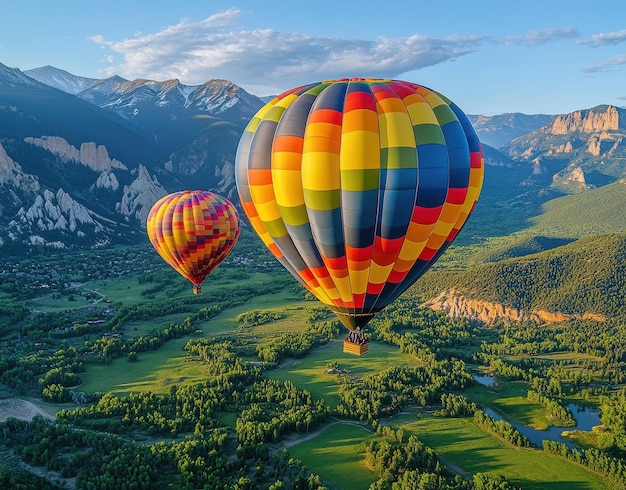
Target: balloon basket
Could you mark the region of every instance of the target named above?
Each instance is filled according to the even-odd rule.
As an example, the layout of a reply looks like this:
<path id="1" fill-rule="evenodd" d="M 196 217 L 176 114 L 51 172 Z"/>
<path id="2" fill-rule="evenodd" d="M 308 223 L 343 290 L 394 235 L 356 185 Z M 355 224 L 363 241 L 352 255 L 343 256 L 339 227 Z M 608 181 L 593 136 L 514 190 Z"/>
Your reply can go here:
<path id="1" fill-rule="evenodd" d="M 367 341 L 361 343 L 357 343 L 344 339 L 343 346 L 343 352 L 358 355 L 360 356 L 368 353 L 368 346 L 369 342 Z"/>

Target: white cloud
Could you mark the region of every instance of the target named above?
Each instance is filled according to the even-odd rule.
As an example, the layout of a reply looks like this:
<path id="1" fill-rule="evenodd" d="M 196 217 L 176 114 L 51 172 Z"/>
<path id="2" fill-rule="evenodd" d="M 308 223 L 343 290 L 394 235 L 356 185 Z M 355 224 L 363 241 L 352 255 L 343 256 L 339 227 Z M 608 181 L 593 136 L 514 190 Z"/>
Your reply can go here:
<path id="1" fill-rule="evenodd" d="M 141 34 L 119 41 L 108 39 L 101 35 L 93 36 L 92 40 L 104 49 L 106 66 L 104 73 L 108 76 L 116 74 L 129 79 L 142 78 L 161 80 L 176 78 L 187 84 L 199 84 L 214 78 L 227 79 L 258 94 L 275 93 L 299 85 L 325 79 L 366 76 L 371 77 L 395 77 L 408 72 L 450 61 L 474 52 L 484 44 L 537 46 L 553 41 L 578 37 L 577 30 L 568 27 L 531 31 L 520 36 L 504 38 L 470 35 L 435 38 L 417 34 L 405 37 L 379 37 L 375 39 L 350 39 L 328 36 L 324 37 L 292 32 L 282 32 L 271 29 L 243 29 L 239 23 L 240 9 L 232 8 L 199 21 L 184 20 L 153 33 Z"/>
<path id="2" fill-rule="evenodd" d="M 572 39 L 578 37 L 578 33 L 575 28 L 567 27 L 562 27 L 560 28 L 555 28 L 540 30 L 534 30 L 528 31 L 522 39 L 524 44 L 531 45 L 541 45 L 552 41 Z"/>
<path id="3" fill-rule="evenodd" d="M 506 45 L 515 45 L 538 46 L 554 41 L 574 39 L 580 35 L 577 30 L 571 27 L 561 27 L 559 28 L 552 28 L 540 30 L 530 30 L 520 36 L 513 36 L 498 38 L 497 41 Z"/>
<path id="4" fill-rule="evenodd" d="M 381 37 L 375 40 L 344 39 L 336 37 L 316 37 L 304 34 L 279 32 L 271 29 L 243 30 L 235 24 L 241 12 L 237 9 L 230 9 L 197 22 L 182 21 L 158 32 L 119 41 L 109 40 L 100 35 L 90 38 L 113 54 L 119 62 L 110 64 L 105 70 L 106 75 L 117 74 L 127 78 L 146 78 L 158 80 L 177 78 L 187 84 L 198 84 L 213 78 L 224 78 L 244 86 L 253 84 L 282 89 L 323 79 L 350 76 L 393 77 L 405 72 L 448 61 L 473 52 L 484 39 L 478 36 L 455 36 L 438 39 L 417 35 L 401 38 Z"/>
<path id="5" fill-rule="evenodd" d="M 583 69 L 584 72 L 589 73 L 593 73 L 609 71 L 615 67 L 626 64 L 626 55 L 622 55 L 603 61 L 595 65 L 590 66 Z"/>
<path id="6" fill-rule="evenodd" d="M 588 39 L 578 41 L 579 44 L 589 45 L 593 47 L 597 47 L 609 45 L 615 45 L 626 41 L 626 30 L 621 30 L 619 31 L 595 34 Z"/>

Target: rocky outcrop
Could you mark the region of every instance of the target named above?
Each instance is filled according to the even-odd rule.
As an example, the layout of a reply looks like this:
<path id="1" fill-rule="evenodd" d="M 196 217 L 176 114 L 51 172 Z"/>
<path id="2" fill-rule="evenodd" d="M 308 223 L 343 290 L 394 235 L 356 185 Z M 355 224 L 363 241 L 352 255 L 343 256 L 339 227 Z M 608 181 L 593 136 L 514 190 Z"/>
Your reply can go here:
<path id="1" fill-rule="evenodd" d="M 122 201 L 116 204 L 116 210 L 125 216 L 127 220 L 132 216 L 145 226 L 146 220 L 150 210 L 156 201 L 167 194 L 165 190 L 159 183 L 156 177 L 151 177 L 147 169 L 143 165 L 139 165 L 138 176 L 129 186 L 124 186 Z"/>
<path id="2" fill-rule="evenodd" d="M 546 175 L 548 172 L 544 165 L 543 166 L 542 160 L 541 158 L 537 158 L 532 161 L 533 165 L 532 175 L 538 176 L 539 175 Z"/>
<path id="3" fill-rule="evenodd" d="M 237 198 L 235 183 L 235 172 L 234 165 L 229 162 L 223 162 L 223 166 L 215 166 L 215 177 L 219 179 L 215 189 L 217 193 L 231 199 Z"/>
<path id="4" fill-rule="evenodd" d="M 40 191 L 40 185 L 36 177 L 30 174 L 24 173 L 20 165 L 11 159 L 2 145 L 0 143 L 0 185 L 7 184 L 17 188 L 23 192 L 35 194 Z"/>
<path id="5" fill-rule="evenodd" d="M 106 171 L 101 173 L 96 182 L 95 187 L 99 189 L 108 189 L 114 191 L 118 189 L 120 184 L 116 177 L 114 173 L 109 171 Z"/>
<path id="6" fill-rule="evenodd" d="M 489 325 L 497 321 L 510 322 L 533 321 L 539 323 L 554 323 L 576 318 L 581 319 L 591 318 L 600 321 L 604 321 L 605 317 L 599 314 L 587 313 L 580 315 L 569 314 L 558 312 L 551 312 L 543 310 L 535 310 L 528 312 L 499 303 L 491 302 L 469 298 L 458 295 L 453 291 L 444 291 L 436 297 L 422 305 L 436 311 L 444 311 L 453 319 L 463 318 L 480 322 Z"/>
<path id="7" fill-rule="evenodd" d="M 587 110 L 576 111 L 569 114 L 558 116 L 552 124 L 551 133 L 557 135 L 563 135 L 575 132 L 583 132 L 588 133 L 602 131 L 617 131 L 620 127 L 620 119 L 618 109 L 613 106 L 601 106 L 606 110 L 602 111 L 598 108 Z"/>
<path id="8" fill-rule="evenodd" d="M 91 228 L 98 225 L 93 219 L 87 208 L 81 205 L 71 198 L 63 189 L 59 189 L 56 193 L 46 190 L 40 195 L 36 197 L 34 202 L 29 208 L 21 208 L 17 214 L 16 219 L 23 224 L 42 231 L 63 231 L 78 232 L 81 225 L 87 225 Z"/>
<path id="9" fill-rule="evenodd" d="M 45 149 L 58 156 L 65 161 L 73 161 L 85 165 L 98 172 L 109 171 L 114 168 L 127 170 L 127 167 L 118 160 L 110 158 L 107 148 L 103 145 L 98 145 L 94 142 L 88 142 L 82 143 L 79 150 L 70 144 L 63 138 L 55 136 L 43 136 L 40 138 L 29 137 L 25 138 L 25 142 Z"/>
<path id="10" fill-rule="evenodd" d="M 587 187 L 587 183 L 585 178 L 585 174 L 582 168 L 580 167 L 575 167 L 567 177 L 567 181 L 568 180 Z"/>
<path id="11" fill-rule="evenodd" d="M 592 136 L 588 141 L 587 147 L 587 151 L 591 154 L 595 156 L 599 155 L 601 151 L 601 138 L 598 136 Z"/>

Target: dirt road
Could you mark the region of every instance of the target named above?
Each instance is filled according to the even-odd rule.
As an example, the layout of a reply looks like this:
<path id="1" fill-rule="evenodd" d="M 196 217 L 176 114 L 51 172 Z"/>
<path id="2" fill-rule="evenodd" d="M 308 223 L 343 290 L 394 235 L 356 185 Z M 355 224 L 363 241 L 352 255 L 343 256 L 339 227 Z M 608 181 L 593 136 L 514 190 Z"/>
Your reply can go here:
<path id="1" fill-rule="evenodd" d="M 32 420 L 36 415 L 40 415 L 50 420 L 55 421 L 54 417 L 43 410 L 34 404 L 26 400 L 15 398 L 9 398 L 7 399 L 0 399 L 0 422 L 4 422 L 9 418 L 15 418 L 23 420 Z"/>

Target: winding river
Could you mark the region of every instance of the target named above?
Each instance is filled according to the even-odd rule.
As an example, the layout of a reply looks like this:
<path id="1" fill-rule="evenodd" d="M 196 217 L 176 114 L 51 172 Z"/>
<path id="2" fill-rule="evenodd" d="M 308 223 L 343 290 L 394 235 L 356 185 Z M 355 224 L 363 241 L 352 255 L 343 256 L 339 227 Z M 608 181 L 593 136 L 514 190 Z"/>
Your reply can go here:
<path id="1" fill-rule="evenodd" d="M 577 425 L 574 427 L 562 428 L 564 427 L 550 427 L 546 430 L 538 430 L 525 425 L 507 420 L 490 408 L 484 409 L 484 412 L 497 420 L 503 420 L 509 423 L 538 447 L 542 447 L 542 440 L 551 440 L 565 444 L 568 448 L 573 449 L 577 448 L 571 441 L 561 435 L 563 431 L 575 430 L 590 431 L 593 427 L 601 424 L 599 410 L 594 408 L 584 407 L 570 402 L 566 407 L 573 415 Z M 479 383 L 486 386 L 497 386 L 498 380 L 488 375 L 473 375 L 474 379 Z"/>

